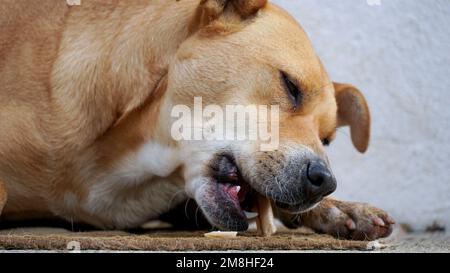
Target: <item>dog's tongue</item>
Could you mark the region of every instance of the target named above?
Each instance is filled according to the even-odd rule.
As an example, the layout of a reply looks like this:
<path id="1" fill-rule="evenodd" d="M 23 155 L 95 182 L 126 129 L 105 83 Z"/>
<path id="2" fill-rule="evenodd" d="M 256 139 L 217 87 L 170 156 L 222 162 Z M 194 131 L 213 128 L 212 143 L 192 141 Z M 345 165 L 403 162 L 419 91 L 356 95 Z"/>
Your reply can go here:
<path id="1" fill-rule="evenodd" d="M 235 186 L 232 186 L 228 187 L 227 191 L 230 196 L 233 200 L 239 200 L 239 193 L 241 189 L 241 186 L 233 185 Z"/>
<path id="2" fill-rule="evenodd" d="M 258 235 L 266 237 L 270 236 L 276 232 L 276 228 L 274 222 L 274 218 L 271 204 L 270 200 L 263 196 L 257 193 L 254 209 L 258 214 L 258 216 L 256 220 Z"/>

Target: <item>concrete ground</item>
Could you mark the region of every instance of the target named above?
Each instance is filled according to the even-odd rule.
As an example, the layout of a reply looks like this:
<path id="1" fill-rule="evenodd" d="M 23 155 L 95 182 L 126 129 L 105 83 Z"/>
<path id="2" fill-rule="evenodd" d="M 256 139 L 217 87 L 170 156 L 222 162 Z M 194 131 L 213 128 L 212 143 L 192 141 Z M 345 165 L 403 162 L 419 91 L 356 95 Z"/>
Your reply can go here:
<path id="1" fill-rule="evenodd" d="M 442 232 L 443 233 L 426 233 L 410 234 L 406 235 L 402 238 L 398 239 L 391 243 L 389 247 L 381 250 L 380 252 L 407 253 L 450 253 L 450 234 Z"/>
<path id="2" fill-rule="evenodd" d="M 389 241 L 374 242 L 375 246 L 373 250 L 365 251 L 306 251 L 309 253 L 376 253 L 450 253 L 450 233 L 440 232 L 431 233 L 429 232 L 422 232 L 420 233 L 414 233 L 398 235 L 394 235 L 394 238 L 387 239 Z"/>

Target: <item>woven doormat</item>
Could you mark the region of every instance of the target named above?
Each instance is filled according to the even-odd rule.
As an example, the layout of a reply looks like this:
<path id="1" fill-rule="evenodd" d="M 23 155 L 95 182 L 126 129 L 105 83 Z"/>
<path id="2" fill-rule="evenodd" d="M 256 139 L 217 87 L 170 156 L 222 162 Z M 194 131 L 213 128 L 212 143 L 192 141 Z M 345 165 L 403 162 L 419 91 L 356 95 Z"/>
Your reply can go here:
<path id="1" fill-rule="evenodd" d="M 326 235 L 319 235 L 305 229 L 291 230 L 284 230 L 269 238 L 258 238 L 255 233 L 249 232 L 243 233 L 232 239 L 224 239 L 206 238 L 202 235 L 206 232 L 194 231 L 185 232 L 165 230 L 161 231 L 148 231 L 136 234 L 119 231 L 104 231 L 72 232 L 64 229 L 54 228 L 18 228 L 6 230 L 0 230 L 0 249 L 13 250 L 49 250 L 66 251 L 74 247 L 78 247 L 82 250 L 127 251 L 214 251 L 237 250 L 250 250 L 254 251 L 263 250 L 269 251 L 286 250 L 370 250 L 371 242 L 338 240 Z"/>

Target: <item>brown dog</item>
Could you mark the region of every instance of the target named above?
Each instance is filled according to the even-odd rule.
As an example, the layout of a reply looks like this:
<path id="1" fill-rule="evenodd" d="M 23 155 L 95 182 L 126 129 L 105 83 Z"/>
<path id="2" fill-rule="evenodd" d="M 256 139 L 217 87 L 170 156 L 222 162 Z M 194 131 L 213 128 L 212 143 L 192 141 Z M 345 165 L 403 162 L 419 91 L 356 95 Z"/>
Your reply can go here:
<path id="1" fill-rule="evenodd" d="M 0 186 L 0 204 L 3 219 L 23 219 L 49 217 L 59 217 L 104 228 L 133 228 L 159 216 L 189 198 L 194 198 L 210 223 L 223 229 L 245 230 L 248 225 L 241 206 L 250 198 L 251 192 L 257 192 L 271 199 L 276 206 L 280 218 L 291 227 L 302 224 L 318 231 L 355 239 L 373 239 L 389 235 L 393 221 L 382 211 L 368 205 L 335 201 L 323 198 L 335 190 L 336 183 L 327 163 L 324 146 L 333 140 L 337 126 L 350 125 L 353 143 L 360 152 L 365 152 L 369 142 L 370 116 L 364 97 L 352 85 L 332 84 L 301 27 L 285 11 L 262 0 L 188 0 L 82 1 L 81 6 L 68 7 L 65 1 L 44 0 L 38 2 L 7 0 L 0 11 Z M 204 104 L 278 105 L 280 110 L 280 146 L 275 152 L 263 152 L 248 142 L 207 142 L 175 141 L 171 135 L 171 109 L 176 105 L 193 106 L 193 97 L 201 97 Z M 222 172 L 232 176 L 233 182 L 218 178 Z"/>

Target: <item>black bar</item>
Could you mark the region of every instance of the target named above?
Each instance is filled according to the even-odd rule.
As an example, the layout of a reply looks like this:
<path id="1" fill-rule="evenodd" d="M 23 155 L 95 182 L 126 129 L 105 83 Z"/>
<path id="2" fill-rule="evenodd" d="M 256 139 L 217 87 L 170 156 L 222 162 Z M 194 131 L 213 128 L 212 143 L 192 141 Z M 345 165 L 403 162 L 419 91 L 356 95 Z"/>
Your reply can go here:
<path id="1" fill-rule="evenodd" d="M 46 272 L 54 270 L 61 272 L 65 269 L 78 272 L 91 272 L 96 269 L 103 273 L 106 269 L 120 270 L 124 272 L 134 272 L 131 270 L 139 270 L 138 272 L 241 272 L 249 273 L 254 272 L 262 273 L 267 272 L 279 272 L 288 273 L 305 272 L 315 270 L 335 272 L 339 270 L 352 271 L 359 268 L 361 272 L 365 272 L 365 267 L 383 272 L 392 268 L 398 264 L 404 273 L 407 269 L 415 270 L 422 265 L 426 265 L 429 272 L 432 267 L 439 268 L 441 261 L 443 267 L 447 256 L 443 254 L 392 254 L 367 252 L 363 253 L 271 253 L 264 252 L 258 253 L 212 253 L 202 252 L 200 253 L 65 253 L 54 254 L 50 253 L 26 254 L 0 254 L 0 264 L 2 268 L 9 268 L 8 264 L 17 271 L 24 269 L 33 270 L 42 269 Z"/>

